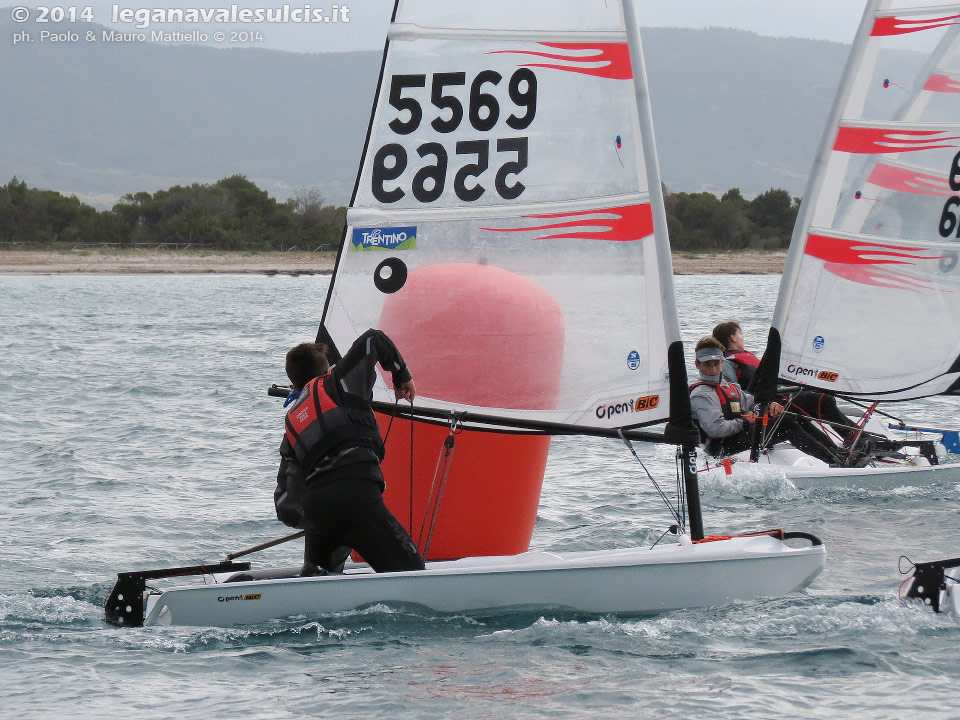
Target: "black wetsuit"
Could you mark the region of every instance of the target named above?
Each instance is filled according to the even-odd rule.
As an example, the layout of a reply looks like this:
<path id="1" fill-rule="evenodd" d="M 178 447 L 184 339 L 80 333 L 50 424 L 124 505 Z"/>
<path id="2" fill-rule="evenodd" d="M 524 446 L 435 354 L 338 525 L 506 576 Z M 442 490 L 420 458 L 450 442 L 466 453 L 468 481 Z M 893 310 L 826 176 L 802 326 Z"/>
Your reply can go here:
<path id="1" fill-rule="evenodd" d="M 306 530 L 304 562 L 335 573 L 352 547 L 378 572 L 423 569 L 424 562 L 409 535 L 381 500 L 385 484 L 380 465 L 384 450 L 370 405 L 377 363 L 392 374 L 395 387 L 412 378 L 393 342 L 381 331 L 369 330 L 359 337 L 330 373 L 308 383 L 286 416 L 287 431 L 280 448 L 281 461 L 274 495 L 278 518 L 288 525 Z"/>

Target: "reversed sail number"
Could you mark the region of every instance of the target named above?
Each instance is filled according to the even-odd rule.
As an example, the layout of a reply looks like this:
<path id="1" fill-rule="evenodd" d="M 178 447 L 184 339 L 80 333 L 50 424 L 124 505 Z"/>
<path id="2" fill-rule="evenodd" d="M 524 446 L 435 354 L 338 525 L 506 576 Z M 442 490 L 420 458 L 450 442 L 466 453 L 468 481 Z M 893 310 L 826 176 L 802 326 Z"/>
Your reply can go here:
<path id="1" fill-rule="evenodd" d="M 435 201 L 444 193 L 449 160 L 445 146 L 436 142 L 429 142 L 418 146 L 417 151 L 421 158 L 432 158 L 430 162 L 419 169 L 414 176 L 411 185 L 411 190 L 418 201 L 428 203 Z M 382 147 L 374 156 L 372 192 L 375 198 L 382 203 L 393 203 L 403 198 L 406 194 L 399 186 L 388 190 L 385 184 L 399 178 L 404 172 L 408 163 L 407 152 L 401 144 L 392 143 Z M 485 189 L 478 183 L 468 184 L 469 178 L 476 178 L 488 169 L 490 149 L 488 140 L 456 142 L 456 154 L 475 157 L 476 162 L 464 164 L 457 172 L 454 179 L 454 187 L 457 197 L 464 201 L 475 201 L 485 193 Z M 511 153 L 513 158 L 500 165 L 495 178 L 495 184 L 498 194 L 505 199 L 516 199 L 526 188 L 519 180 L 509 184 L 508 179 L 511 175 L 518 175 L 528 165 L 528 139 L 523 137 L 497 139 L 496 149 L 497 153 Z"/>

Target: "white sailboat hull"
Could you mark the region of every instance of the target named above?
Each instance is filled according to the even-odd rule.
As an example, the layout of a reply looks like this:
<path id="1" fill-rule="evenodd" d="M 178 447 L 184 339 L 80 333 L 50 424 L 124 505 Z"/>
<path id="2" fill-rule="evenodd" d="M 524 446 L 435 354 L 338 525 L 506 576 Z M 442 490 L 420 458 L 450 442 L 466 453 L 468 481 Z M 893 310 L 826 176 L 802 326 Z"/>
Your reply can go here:
<path id="1" fill-rule="evenodd" d="M 772 448 L 759 457 L 756 463 L 749 462 L 749 452 L 739 453 L 730 465 L 729 472 L 716 459 L 708 458 L 709 465 L 701 465 L 701 479 L 707 483 L 721 484 L 725 482 L 744 483 L 784 478 L 801 490 L 832 486 L 847 486 L 882 489 L 910 485 L 926 485 L 942 482 L 960 482 L 960 463 L 951 463 L 932 465 L 920 456 L 903 463 L 888 463 L 877 461 L 875 465 L 857 468 L 832 467 L 799 451 L 788 443 L 782 443 Z"/>
<path id="2" fill-rule="evenodd" d="M 793 547 L 774 537 L 763 535 L 692 544 L 568 553 L 531 552 L 509 557 L 488 557 L 429 563 L 424 571 L 377 574 L 363 566 L 339 575 L 228 582 L 224 575 L 214 584 L 173 587 L 146 595 L 144 624 L 215 626 L 253 624 L 290 616 L 316 617 L 381 604 L 389 606 L 417 606 L 440 612 L 549 609 L 595 613 L 650 614 L 674 609 L 717 605 L 764 596 L 779 596 L 805 587 L 821 572 L 826 558 L 823 545 Z"/>

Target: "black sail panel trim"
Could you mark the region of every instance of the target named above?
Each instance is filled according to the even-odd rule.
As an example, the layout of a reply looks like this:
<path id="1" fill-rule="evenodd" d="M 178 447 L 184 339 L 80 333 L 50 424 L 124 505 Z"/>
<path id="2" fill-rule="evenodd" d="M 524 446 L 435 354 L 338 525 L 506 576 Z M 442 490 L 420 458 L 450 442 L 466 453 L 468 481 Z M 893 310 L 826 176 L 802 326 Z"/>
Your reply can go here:
<path id="1" fill-rule="evenodd" d="M 960 377 L 956 382 L 955 382 L 946 390 L 941 394 L 956 395 L 960 394 Z M 960 373 L 960 356 L 958 356 L 947 373 Z"/>
<path id="2" fill-rule="evenodd" d="M 327 359 L 331 365 L 335 365 L 343 357 L 326 328 L 322 323 L 319 328 L 316 343 L 322 343 L 327 345 Z"/>
<path id="3" fill-rule="evenodd" d="M 698 445 L 699 441 L 699 434 L 693 423 L 689 392 L 689 384 L 686 369 L 686 362 L 682 342 L 676 340 L 668 349 L 668 365 L 670 388 L 670 416 L 665 431 L 665 436 L 669 437 L 673 443 L 690 447 Z"/>
<path id="4" fill-rule="evenodd" d="M 779 332 L 776 328 L 771 328 L 768 334 L 767 345 L 756 373 L 753 385 L 749 390 L 753 392 L 757 402 L 762 405 L 766 405 L 775 400 L 777 396 L 777 390 L 781 353 L 781 338 Z"/>
<path id="5" fill-rule="evenodd" d="M 377 86 L 372 105 L 366 135 L 349 207 L 353 207 L 359 191 L 362 174 L 368 152 L 378 105 L 383 86 L 384 77 L 390 44 L 389 35 L 385 40 Z M 335 355 L 338 360 L 340 355 L 324 325 L 333 293 L 341 259 L 346 251 L 348 241 L 347 234 L 349 226 L 349 221 L 345 222 L 337 257 L 324 304 L 317 336 L 317 342 L 325 342 L 329 348 L 328 356 L 333 364 Z M 397 12 L 400 0 L 394 0 L 394 6 L 391 18 L 391 23 L 395 22 Z"/>

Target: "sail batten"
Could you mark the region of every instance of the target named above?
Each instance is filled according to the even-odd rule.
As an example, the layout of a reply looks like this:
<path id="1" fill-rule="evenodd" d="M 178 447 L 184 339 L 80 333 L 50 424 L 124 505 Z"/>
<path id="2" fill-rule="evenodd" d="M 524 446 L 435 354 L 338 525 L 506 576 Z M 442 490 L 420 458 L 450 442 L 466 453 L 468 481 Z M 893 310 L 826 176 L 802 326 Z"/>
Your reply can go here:
<path id="1" fill-rule="evenodd" d="M 780 340 L 779 377 L 839 393 L 886 399 L 907 399 L 953 391 L 960 348 L 960 127 L 960 88 L 943 68 L 960 66 L 960 6 L 891 7 L 890 0 L 872 0 L 867 6 L 822 143 L 793 236 L 772 325 Z M 925 55 L 917 56 L 903 52 L 904 35 L 909 35 L 911 49 L 924 48 Z"/>
<path id="2" fill-rule="evenodd" d="M 875 17 L 884 19 L 891 18 L 904 18 L 925 17 L 931 15 L 946 15 L 957 14 L 959 18 L 941 18 L 942 22 L 960 19 L 960 3 L 953 3 L 934 6 L 924 6 L 907 8 L 905 7 L 880 10 L 876 12 Z M 919 31 L 926 28 L 918 28 Z"/>
<path id="3" fill-rule="evenodd" d="M 926 241 L 918 241 L 907 238 L 898 238 L 894 245 L 888 237 L 866 233 L 847 232 L 839 229 L 811 226 L 808 233 L 808 237 L 829 237 L 839 240 L 857 243 L 862 243 L 866 246 L 913 249 L 917 251 L 928 250 L 941 255 L 931 255 L 930 258 L 939 260 L 947 256 L 946 253 L 954 252 L 958 249 L 956 243 L 944 241 L 940 242 Z"/>
<path id="4" fill-rule="evenodd" d="M 398 0 L 386 45 L 377 100 L 319 335 L 342 349 L 369 327 L 379 327 L 394 339 L 415 374 L 420 406 L 434 413 L 462 413 L 555 426 L 611 429 L 660 423 L 670 417 L 670 377 L 686 370 L 671 368 L 667 350 L 680 339 L 660 183 L 638 34 L 622 3 L 605 0 L 496 0 L 475 6 L 434 0 Z M 374 393 L 377 401 L 390 402 L 393 394 L 382 379 Z"/>
<path id="5" fill-rule="evenodd" d="M 539 43 L 560 42 L 578 42 L 582 43 L 601 42 L 605 43 L 618 42 L 626 42 L 626 34 L 621 31 L 604 31 L 600 30 L 588 32 L 578 31 L 516 30 L 488 28 L 425 27 L 420 25 L 406 24 L 393 24 L 387 34 L 390 40 L 427 38 L 438 39 L 460 39 L 464 38 L 494 40 L 499 41 L 505 39 L 534 41 Z M 588 53 L 590 49 L 584 49 L 583 53 Z"/>
<path id="6" fill-rule="evenodd" d="M 435 220 L 444 220 L 469 216 L 478 219 L 520 215 L 529 216 L 568 212 L 576 212 L 589 209 L 601 210 L 626 206 L 651 204 L 651 199 L 649 193 L 634 194 L 539 203 L 535 205 L 493 206 L 471 208 L 468 212 L 458 208 L 424 208 L 408 209 L 352 208 L 348 209 L 348 221 L 354 224 L 377 222 L 390 218 L 421 218 Z"/>

